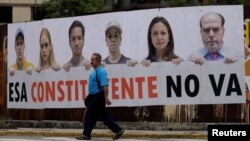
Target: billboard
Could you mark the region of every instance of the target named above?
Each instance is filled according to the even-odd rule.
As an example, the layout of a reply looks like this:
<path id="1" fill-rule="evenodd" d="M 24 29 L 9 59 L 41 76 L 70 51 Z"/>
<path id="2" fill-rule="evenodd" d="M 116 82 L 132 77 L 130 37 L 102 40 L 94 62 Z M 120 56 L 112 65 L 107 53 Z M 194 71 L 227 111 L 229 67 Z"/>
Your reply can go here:
<path id="1" fill-rule="evenodd" d="M 8 74 L 8 108 L 23 108 L 32 109 L 55 108 L 73 108 L 84 107 L 84 100 L 88 92 L 88 78 L 93 69 L 86 65 L 90 59 L 92 53 L 97 52 L 101 54 L 104 59 L 111 59 L 117 53 L 139 63 L 131 66 L 126 63 L 105 64 L 108 73 L 109 81 L 109 95 L 114 107 L 127 106 L 165 105 L 184 104 L 215 104 L 238 103 L 245 103 L 246 99 L 245 92 L 244 46 L 243 25 L 243 6 L 204 6 L 202 7 L 192 7 L 172 8 L 154 9 L 124 12 L 118 12 L 66 18 L 52 19 L 47 19 L 33 22 L 17 23 L 8 25 L 8 65 L 9 69 Z M 197 55 L 197 51 L 205 48 L 205 36 L 212 40 L 209 44 L 213 47 L 219 39 L 221 42 L 220 47 L 226 48 L 224 52 L 221 50 L 219 59 L 211 62 L 212 58 L 202 58 L 206 61 L 202 65 L 192 62 L 191 55 Z M 164 52 L 164 39 L 159 38 L 164 34 L 164 28 L 168 31 L 167 36 L 167 43 L 173 42 L 172 46 L 173 52 L 182 62 L 177 63 L 172 59 L 166 60 L 156 57 Z M 114 27 L 120 29 L 119 34 L 115 32 L 113 38 L 118 35 L 121 39 L 117 48 L 110 46 L 108 42 L 109 34 L 106 30 L 108 25 L 112 21 Z M 201 18 L 210 14 L 219 16 L 219 20 L 225 19 L 224 25 L 216 25 L 216 21 L 212 24 L 206 27 L 207 21 L 201 22 Z M 74 32 L 71 27 L 76 20 L 84 25 L 84 35 L 82 39 L 76 33 L 74 37 L 70 35 Z M 79 67 L 75 67 L 72 60 L 79 50 L 81 52 L 80 56 L 85 62 Z M 168 22 L 169 26 L 163 27 L 160 23 L 162 19 Z M 149 40 L 154 44 L 160 48 L 150 49 Z M 47 39 L 43 39 L 41 33 L 47 31 Z M 47 56 L 50 56 L 50 63 L 43 63 Z M 144 60 L 150 60 L 150 66 L 143 64 Z M 71 66 L 70 70 L 66 69 L 70 62 Z M 50 49 L 46 50 L 46 46 L 50 46 Z M 20 60 L 26 60 L 21 64 Z M 83 42 L 78 43 L 79 39 Z"/>

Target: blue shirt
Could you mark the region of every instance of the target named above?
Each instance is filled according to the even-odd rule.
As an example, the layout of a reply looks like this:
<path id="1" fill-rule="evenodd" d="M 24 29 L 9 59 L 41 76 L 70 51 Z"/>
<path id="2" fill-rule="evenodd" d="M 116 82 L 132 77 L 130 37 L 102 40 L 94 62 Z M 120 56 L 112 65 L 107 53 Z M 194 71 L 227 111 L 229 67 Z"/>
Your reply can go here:
<path id="1" fill-rule="evenodd" d="M 205 59 L 206 60 L 210 61 L 211 60 L 220 60 L 224 58 L 224 56 L 222 52 L 223 51 L 219 51 L 219 52 L 214 54 L 215 56 L 216 57 L 211 56 L 213 55 L 207 52 L 206 51 L 205 56 L 203 53 L 203 55 Z"/>
<path id="2" fill-rule="evenodd" d="M 88 88 L 89 94 L 95 94 L 99 92 L 102 91 L 102 87 L 104 86 L 108 86 L 109 85 L 107 76 L 107 72 L 102 66 L 98 66 L 100 67 L 95 68 L 92 73 L 91 73 L 89 77 Z M 101 90 L 99 89 L 97 79 L 98 77 L 98 80 L 100 83 Z M 98 76 L 95 75 L 97 74 Z"/>
<path id="3" fill-rule="evenodd" d="M 216 58 L 213 58 L 211 54 L 209 54 L 207 48 L 205 47 L 202 48 L 193 53 L 191 56 L 200 56 L 204 57 L 204 59 L 209 61 L 212 60 L 220 60 L 226 57 L 236 57 L 240 60 L 244 60 L 244 53 L 234 48 L 227 47 L 223 45 L 222 45 L 220 49 L 216 55 Z"/>

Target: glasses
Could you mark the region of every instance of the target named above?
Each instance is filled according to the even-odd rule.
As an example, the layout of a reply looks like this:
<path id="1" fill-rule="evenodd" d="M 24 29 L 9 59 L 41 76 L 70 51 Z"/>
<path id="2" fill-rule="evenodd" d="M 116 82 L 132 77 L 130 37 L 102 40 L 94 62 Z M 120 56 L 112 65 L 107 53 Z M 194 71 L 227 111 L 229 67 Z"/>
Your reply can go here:
<path id="1" fill-rule="evenodd" d="M 212 29 L 213 33 L 217 33 L 223 28 L 217 27 L 212 27 L 208 28 L 202 28 L 202 32 L 204 32 L 206 34 L 210 33 L 210 32 Z"/>

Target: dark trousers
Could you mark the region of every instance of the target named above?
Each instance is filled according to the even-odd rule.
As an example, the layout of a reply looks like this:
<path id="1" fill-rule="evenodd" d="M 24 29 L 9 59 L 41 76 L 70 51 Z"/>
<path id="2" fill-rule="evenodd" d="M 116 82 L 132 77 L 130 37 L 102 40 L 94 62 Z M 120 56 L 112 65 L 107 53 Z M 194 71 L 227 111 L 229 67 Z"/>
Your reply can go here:
<path id="1" fill-rule="evenodd" d="M 97 121 L 99 117 L 104 123 L 112 132 L 117 133 L 121 131 L 121 128 L 117 125 L 113 119 L 109 114 L 105 105 L 104 94 L 102 93 L 98 93 L 100 94 L 91 95 L 91 97 L 89 97 L 85 116 L 84 125 L 84 129 L 83 134 L 88 137 L 91 137 L 91 133 L 96 123 L 96 121 Z"/>

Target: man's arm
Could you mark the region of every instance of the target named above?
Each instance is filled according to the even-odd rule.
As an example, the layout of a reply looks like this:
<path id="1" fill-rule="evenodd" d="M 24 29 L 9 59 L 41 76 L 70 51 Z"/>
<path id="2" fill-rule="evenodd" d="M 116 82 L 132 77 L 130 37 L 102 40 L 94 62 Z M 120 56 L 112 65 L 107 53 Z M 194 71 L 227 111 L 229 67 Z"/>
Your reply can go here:
<path id="1" fill-rule="evenodd" d="M 103 86 L 104 94 L 105 102 L 107 105 L 111 105 L 111 102 L 108 97 L 108 93 L 109 89 L 108 91 L 108 86 Z"/>

